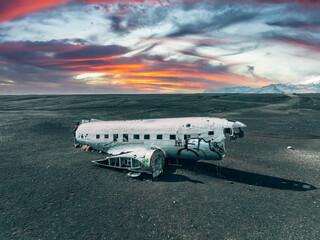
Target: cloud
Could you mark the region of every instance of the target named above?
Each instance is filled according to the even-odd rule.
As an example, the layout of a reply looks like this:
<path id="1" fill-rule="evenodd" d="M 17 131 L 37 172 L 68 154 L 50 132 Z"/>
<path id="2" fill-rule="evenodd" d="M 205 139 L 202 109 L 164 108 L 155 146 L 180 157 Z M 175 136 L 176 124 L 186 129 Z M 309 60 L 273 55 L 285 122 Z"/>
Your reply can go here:
<path id="1" fill-rule="evenodd" d="M 126 48 L 114 45 L 108 46 L 91 46 L 75 45 L 67 43 L 67 41 L 52 41 L 48 42 L 13 42 L 0 44 L 0 60 L 1 64 L 0 75 L 2 79 L 14 79 L 19 84 L 26 84 L 32 82 L 39 82 L 56 83 L 65 82 L 66 79 L 71 79 L 75 73 L 72 68 L 68 68 L 68 67 L 87 63 L 88 66 L 94 66 L 104 61 L 100 60 L 120 56 L 130 50 Z"/>
<path id="2" fill-rule="evenodd" d="M 272 25 L 270 26 L 289 27 L 296 28 L 300 28 L 307 27 L 305 28 L 316 26 L 314 27 L 319 27 L 320 23 L 320 16 L 318 15 L 314 16 L 308 16 L 311 18 L 305 19 L 289 18 L 285 19 L 268 21 L 267 24 Z"/>
<path id="3" fill-rule="evenodd" d="M 2 1 L 0 7 L 0 22 L 11 20 L 37 12 L 46 10 L 50 8 L 56 7 L 66 3 L 90 4 L 120 4 L 118 0 L 34 0 L 30 1 L 20 0 L 12 0 L 8 1 Z M 136 4 L 162 4 L 162 1 L 158 1 L 154 0 L 153 1 L 133 0 L 121 0 L 121 4 L 122 6 Z M 95 6 L 96 10 L 99 6 Z"/>
<path id="4" fill-rule="evenodd" d="M 291 4 L 298 4 L 306 7 L 319 6 L 320 6 L 320 4 L 318 0 L 253 0 L 259 3 L 263 3 L 278 4 L 288 3 Z"/>
<path id="5" fill-rule="evenodd" d="M 236 1 L 208 0 L 194 1 L 190 0 L 120 1 L 86 0 L 46 1 L 30 1 L 30 9 L 17 0 L 13 0 L 0 7 L 0 13 L 5 9 L 9 11 L 0 21 L 0 76 L 2 84 L 29 87 L 38 85 L 42 87 L 48 86 L 61 90 L 63 85 L 73 86 L 77 89 L 119 89 L 127 92 L 131 90 L 173 92 L 178 91 L 197 92 L 217 86 L 230 86 L 243 85 L 260 86 L 276 81 L 281 77 L 285 79 L 295 79 L 308 72 L 317 72 L 318 67 L 313 67 L 319 59 L 319 37 L 316 29 L 320 23 L 317 5 L 312 1 L 291 1 L 251 0 Z M 292 56 L 302 55 L 307 49 L 314 59 L 312 64 L 309 60 L 303 68 L 298 68 Z M 274 67 L 278 61 L 284 61 L 279 70 Z M 12 15 L 14 8 L 21 9 Z"/>
<path id="6" fill-rule="evenodd" d="M 105 58 L 124 54 L 130 51 L 128 48 L 116 45 L 98 46 L 92 46 L 88 45 L 90 46 L 83 46 L 78 49 L 71 51 L 60 53 L 55 56 L 56 58 L 63 59 L 77 59 L 82 58 L 80 59 L 97 58 Z"/>
<path id="7" fill-rule="evenodd" d="M 263 34 L 264 38 L 270 40 L 276 41 L 293 46 L 297 48 L 304 48 L 309 50 L 312 51 L 320 52 L 320 39 L 312 34 L 308 33 L 299 33 L 293 32 L 285 33 L 281 31 L 271 31 Z"/>
<path id="8" fill-rule="evenodd" d="M 246 67 L 248 72 L 253 73 L 255 68 L 254 66 L 248 65 Z"/>
<path id="9" fill-rule="evenodd" d="M 257 12 L 252 11 L 249 9 L 237 4 L 231 7 L 225 4 L 215 4 L 211 5 L 207 4 L 205 8 L 199 11 L 196 11 L 192 9 L 189 9 L 181 14 L 180 18 L 176 18 L 174 30 L 169 34 L 168 33 L 167 37 L 181 37 L 187 35 L 195 35 L 200 33 L 209 34 L 213 32 L 235 24 L 252 20 L 257 16 Z"/>
<path id="10" fill-rule="evenodd" d="M 317 0 L 243 0 L 240 2 L 244 3 L 248 3 L 267 4 L 272 4 L 276 5 L 283 4 L 297 4 L 304 7 L 319 7 L 320 5 L 319 1 Z M 239 3 L 239 0 L 217 0 L 220 1 L 225 1 L 233 3 Z M 193 1 L 195 2 L 199 1 L 197 0 Z M 214 1 L 216 0 L 209 1 L 210 2 Z"/>
<path id="11" fill-rule="evenodd" d="M 297 30 L 301 29 L 304 30 L 309 30 L 316 29 L 320 24 L 320 20 L 319 9 L 315 7 L 313 8 L 302 8 L 299 6 L 292 6 L 289 8 L 284 9 L 278 14 L 273 14 L 273 18 L 267 19 L 266 23 L 270 26 L 285 27 L 294 28 Z"/>
<path id="12" fill-rule="evenodd" d="M 130 91 L 135 88 L 141 91 L 156 91 L 165 92 L 188 91 L 202 91 L 213 86 L 219 86 L 225 83 L 231 84 L 239 77 L 235 74 L 230 72 L 227 65 L 220 64 L 214 65 L 210 64 L 211 59 L 197 57 L 190 62 L 182 62 L 175 60 L 168 60 L 163 56 L 157 55 L 153 55 L 146 49 L 152 49 L 153 43 L 149 48 L 139 51 L 135 54 L 130 56 L 125 55 L 131 51 L 125 47 L 114 45 L 105 46 L 79 45 L 70 44 L 67 40 L 62 41 L 38 42 L 18 42 L 4 43 L 0 44 L 0 59 L 2 66 L 0 69 L 0 76 L 8 81 L 1 83 L 8 85 L 13 78 L 15 86 L 24 86 L 28 89 L 36 83 L 40 86 L 47 84 L 49 88 L 60 88 L 64 85 L 68 86 L 72 85 L 98 87 L 106 89 L 111 86 Z M 248 82 L 253 82 L 250 78 L 246 78 Z"/>
<path id="13" fill-rule="evenodd" d="M 34 0 L 30 1 L 20 0 L 12 0 L 8 1 L 2 1 L 0 5 L 0 22 L 14 19 L 25 15 L 39 11 L 67 2 L 67 0 Z"/>
<path id="14" fill-rule="evenodd" d="M 207 4 L 208 6 L 216 3 L 227 2 L 219 0 L 209 0 L 205 1 L 199 0 L 187 0 L 176 2 L 178 1 L 169 0 L 165 1 L 161 0 L 121 0 L 121 2 L 114 0 L 35 0 L 31 1 L 19 0 L 12 0 L 8 1 L 2 1 L 0 8 L 0 22 L 11 20 L 37 12 L 46 10 L 53 7 L 59 6 L 66 3 L 91 4 L 96 4 L 95 8 L 97 9 L 99 7 L 96 5 L 115 4 L 121 5 L 122 7 L 131 6 L 135 4 L 145 5 L 164 6 L 169 6 L 167 5 L 175 6 L 179 5 L 186 8 L 190 8 L 196 4 Z M 268 4 L 298 4 L 307 7 L 319 7 L 320 5 L 319 0 L 245 0 L 241 2 L 244 3 L 249 4 L 253 2 Z M 239 1 L 233 0 L 228 0 L 231 4 L 239 3 Z"/>

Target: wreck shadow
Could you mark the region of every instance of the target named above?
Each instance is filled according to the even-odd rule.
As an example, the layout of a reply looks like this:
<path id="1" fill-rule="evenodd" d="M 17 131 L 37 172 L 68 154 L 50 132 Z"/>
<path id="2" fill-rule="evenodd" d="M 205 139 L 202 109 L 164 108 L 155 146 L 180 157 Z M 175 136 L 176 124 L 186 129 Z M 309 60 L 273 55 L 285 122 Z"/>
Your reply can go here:
<path id="1" fill-rule="evenodd" d="M 153 178 L 151 174 L 143 173 L 142 172 L 140 176 L 133 178 L 140 181 L 146 181 L 157 182 L 155 181 L 164 182 L 185 182 L 198 183 L 203 184 L 203 181 L 193 180 L 186 176 L 179 174 L 175 173 L 177 169 L 178 168 L 170 167 L 166 167 L 164 171 L 159 177 L 155 178 Z M 111 168 L 107 166 L 97 165 L 93 165 L 96 167 L 103 168 L 121 173 L 126 174 L 130 171 L 128 171 L 123 169 Z"/>
<path id="2" fill-rule="evenodd" d="M 153 178 L 152 175 L 148 174 L 142 174 L 140 177 L 136 178 L 138 180 L 145 181 L 145 180 L 149 181 L 170 182 L 189 182 L 199 184 L 204 184 L 204 182 L 198 180 L 194 180 L 184 175 L 180 174 L 177 173 L 177 167 L 169 166 L 165 166 L 164 172 L 159 176 L 157 178 Z"/>
<path id="3" fill-rule="evenodd" d="M 203 174 L 217 178 L 227 180 L 233 182 L 241 183 L 251 185 L 276 189 L 284 190 L 299 191 L 305 191 L 314 190 L 318 188 L 307 183 L 290 180 L 287 179 L 270 176 L 238 170 L 220 166 L 212 163 L 199 162 L 196 167 L 187 167 L 186 169 L 194 172 Z"/>
<path id="4" fill-rule="evenodd" d="M 162 176 L 159 177 L 159 181 L 164 182 L 189 182 L 199 184 L 204 184 L 204 182 L 196 180 L 191 179 L 188 177 L 180 174 L 174 173 L 170 174 L 166 174 Z"/>

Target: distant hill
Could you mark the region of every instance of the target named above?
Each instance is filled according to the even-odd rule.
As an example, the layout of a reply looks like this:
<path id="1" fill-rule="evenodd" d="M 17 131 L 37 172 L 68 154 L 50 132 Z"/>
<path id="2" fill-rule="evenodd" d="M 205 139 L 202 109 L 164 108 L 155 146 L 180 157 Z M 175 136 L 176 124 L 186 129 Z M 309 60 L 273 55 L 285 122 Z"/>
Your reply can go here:
<path id="1" fill-rule="evenodd" d="M 272 84 L 258 88 L 254 88 L 245 86 L 234 87 L 230 88 L 210 89 L 204 91 L 204 93 L 254 93 L 258 94 L 263 93 L 295 93 L 320 93 L 320 81 L 308 84 L 291 85 L 293 84 Z"/>

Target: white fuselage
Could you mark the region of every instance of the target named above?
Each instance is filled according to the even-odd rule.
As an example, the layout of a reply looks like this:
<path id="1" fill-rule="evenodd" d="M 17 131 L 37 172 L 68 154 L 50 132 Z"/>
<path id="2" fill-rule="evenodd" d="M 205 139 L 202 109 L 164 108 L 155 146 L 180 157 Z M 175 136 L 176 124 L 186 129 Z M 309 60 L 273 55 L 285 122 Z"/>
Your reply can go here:
<path id="1" fill-rule="evenodd" d="M 221 160 L 225 155 L 225 133 L 229 133 L 232 137 L 234 134 L 233 129 L 238 128 L 247 127 L 239 122 L 219 118 L 203 117 L 192 117 L 190 118 L 178 118 L 158 119 L 138 120 L 116 121 L 99 121 L 95 120 L 87 121 L 83 120 L 75 132 L 75 137 L 77 142 L 91 146 L 94 149 L 113 154 L 116 150 L 125 152 L 133 146 L 140 145 L 159 148 L 163 150 L 166 158 L 181 159 L 198 159 Z"/>

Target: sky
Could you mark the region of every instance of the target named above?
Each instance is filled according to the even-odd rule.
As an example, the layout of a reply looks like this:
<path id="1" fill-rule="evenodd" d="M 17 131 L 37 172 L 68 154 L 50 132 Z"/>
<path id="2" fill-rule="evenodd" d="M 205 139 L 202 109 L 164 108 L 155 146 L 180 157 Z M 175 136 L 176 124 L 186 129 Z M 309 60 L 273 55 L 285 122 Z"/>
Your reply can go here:
<path id="1" fill-rule="evenodd" d="M 209 89 L 242 86 L 259 87 L 271 84 L 303 84 L 320 80 L 320 1 L 316 0 L 165 0 L 137 0 L 133 1 L 97 0 L 0 0 L 0 94 L 86 94 L 139 93 L 199 93 Z"/>

